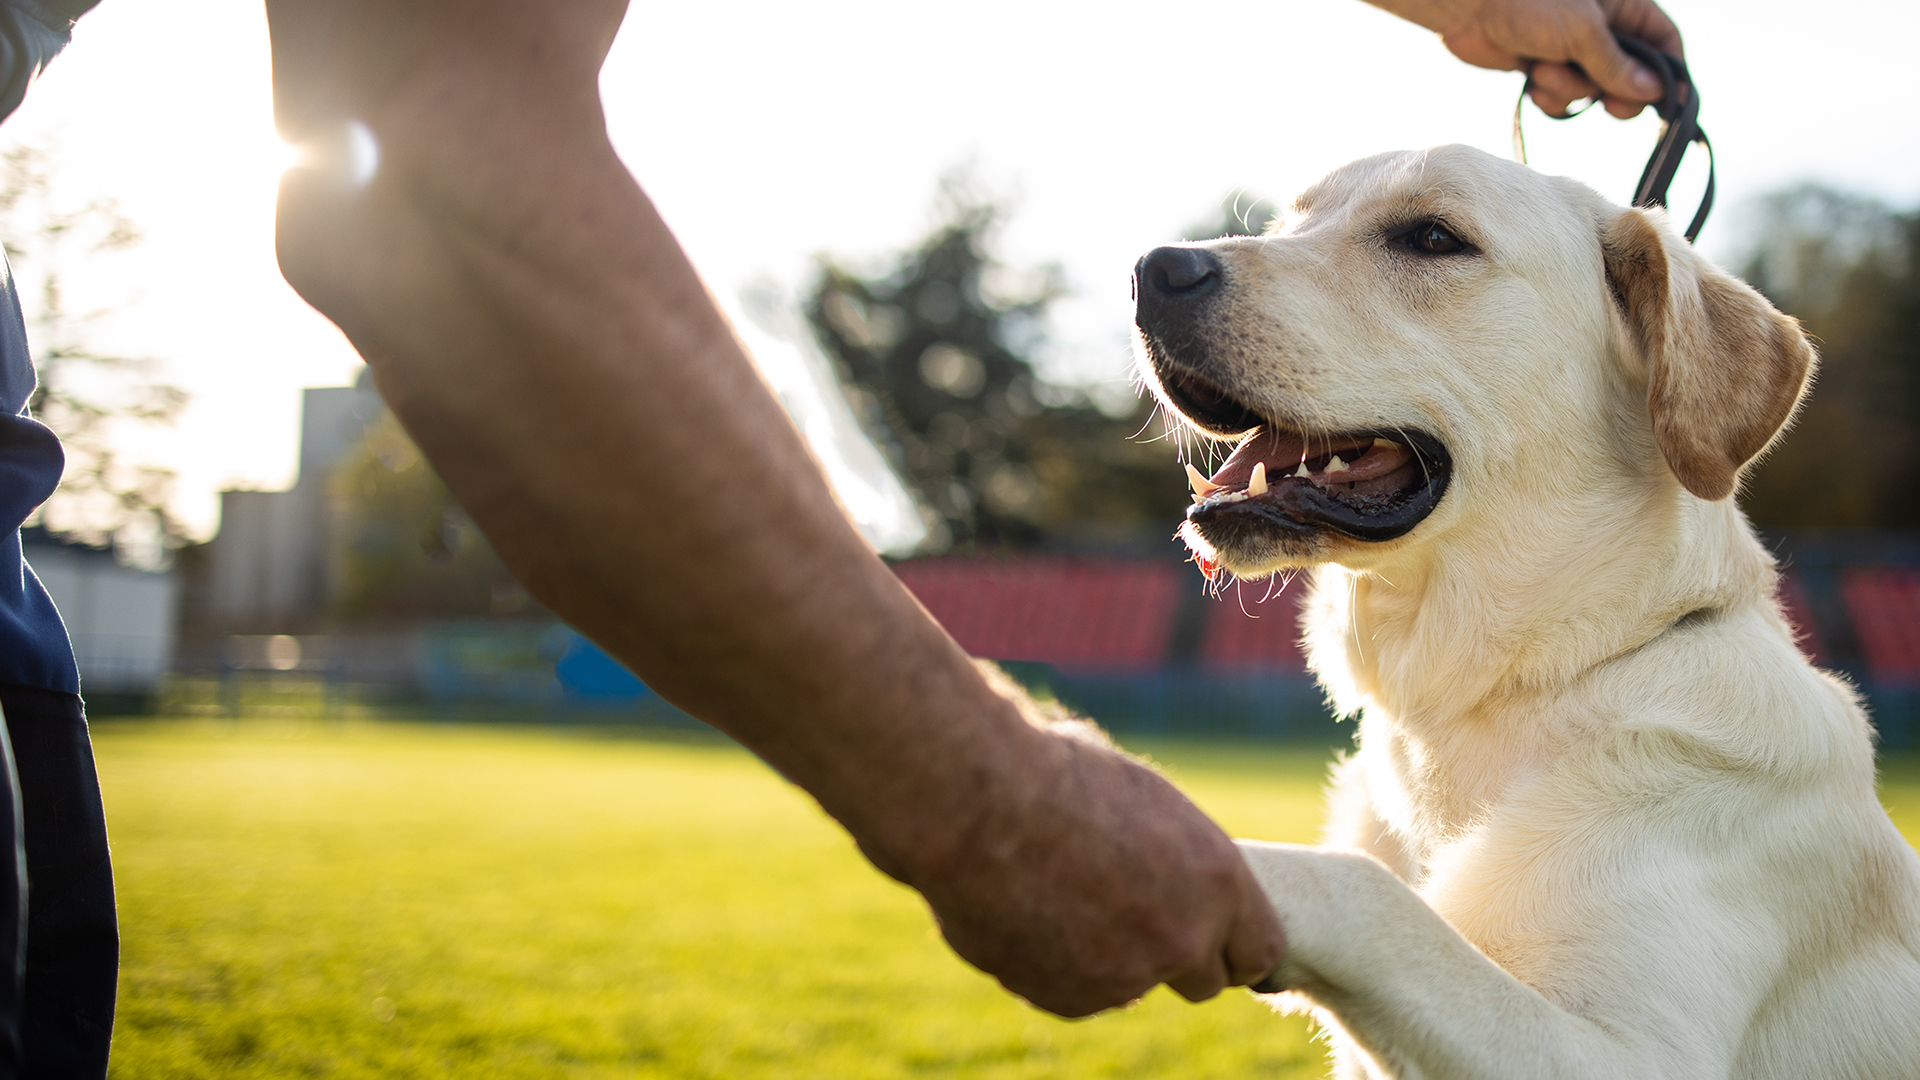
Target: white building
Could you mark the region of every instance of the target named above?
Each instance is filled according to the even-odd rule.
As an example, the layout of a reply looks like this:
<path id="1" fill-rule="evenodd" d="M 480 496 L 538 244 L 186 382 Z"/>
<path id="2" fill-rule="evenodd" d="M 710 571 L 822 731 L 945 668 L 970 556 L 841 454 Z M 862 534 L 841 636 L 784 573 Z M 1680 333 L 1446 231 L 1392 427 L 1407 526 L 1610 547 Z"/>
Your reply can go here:
<path id="1" fill-rule="evenodd" d="M 172 572 L 153 572 L 120 565 L 110 551 L 62 543 L 29 532 L 23 542 L 24 555 L 52 598 L 64 622 L 74 649 L 84 692 L 146 694 L 154 692 L 173 665 L 179 585 Z"/>

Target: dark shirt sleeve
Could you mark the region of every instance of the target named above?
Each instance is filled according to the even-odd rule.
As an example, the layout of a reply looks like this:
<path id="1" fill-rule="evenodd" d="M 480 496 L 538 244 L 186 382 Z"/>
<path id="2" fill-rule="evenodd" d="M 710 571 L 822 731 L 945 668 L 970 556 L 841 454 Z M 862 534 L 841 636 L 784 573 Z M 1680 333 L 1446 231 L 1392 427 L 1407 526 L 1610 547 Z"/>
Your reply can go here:
<path id="1" fill-rule="evenodd" d="M 96 0 L 0 0 L 0 119 L 10 116 L 19 106 L 32 82 L 70 41 L 72 28 L 76 20 L 95 5 Z"/>
<path id="2" fill-rule="evenodd" d="M 18 529 L 27 517 L 53 493 L 64 472 L 64 454 L 56 434 L 32 418 L 27 405 L 36 383 L 13 277 L 0 256 L 0 682 L 78 693 L 79 681 L 73 652 L 62 620 L 44 588 L 23 559 Z"/>
<path id="3" fill-rule="evenodd" d="M 62 622 L 46 592 L 22 558 L 18 529 L 25 518 L 51 495 L 63 472 L 64 456 L 55 434 L 31 418 L 28 405 L 37 382 L 11 274 L 0 258 L 0 682 L 73 692 L 79 689 L 74 659 Z M 0 120 L 16 111 L 34 80 L 69 42 L 74 21 L 98 0 L 0 0 Z"/>

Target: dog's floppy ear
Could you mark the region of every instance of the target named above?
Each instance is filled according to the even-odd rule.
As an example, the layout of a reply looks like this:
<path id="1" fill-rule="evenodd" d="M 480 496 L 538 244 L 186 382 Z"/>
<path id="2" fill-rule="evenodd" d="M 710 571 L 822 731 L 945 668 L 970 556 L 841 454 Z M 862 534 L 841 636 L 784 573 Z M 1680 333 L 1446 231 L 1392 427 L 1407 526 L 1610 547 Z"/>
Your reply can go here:
<path id="1" fill-rule="evenodd" d="M 1655 441 L 1674 474 L 1689 491 L 1703 499 L 1718 500 L 1734 492 L 1740 469 L 1766 449 L 1791 418 L 1811 377 L 1815 353 L 1795 320 L 1781 313 L 1755 290 L 1698 256 L 1688 244 L 1666 234 L 1646 212 L 1631 208 L 1603 226 L 1602 242 L 1607 278 L 1647 364 L 1648 401 Z"/>

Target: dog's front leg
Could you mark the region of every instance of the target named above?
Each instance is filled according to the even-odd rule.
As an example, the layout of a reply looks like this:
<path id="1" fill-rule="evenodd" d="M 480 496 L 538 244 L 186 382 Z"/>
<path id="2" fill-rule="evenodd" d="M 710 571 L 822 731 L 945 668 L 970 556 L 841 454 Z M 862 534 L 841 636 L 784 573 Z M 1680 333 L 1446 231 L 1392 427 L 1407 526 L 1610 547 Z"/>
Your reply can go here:
<path id="1" fill-rule="evenodd" d="M 1351 852 L 1242 840 L 1240 847 L 1280 914 L 1288 936 L 1288 952 L 1275 981 L 1331 1016 L 1379 1075 L 1400 1080 L 1499 1080 L 1656 1078 L 1669 1075 L 1672 1063 L 1654 1046 L 1562 1010 L 1488 959 L 1375 858 Z"/>

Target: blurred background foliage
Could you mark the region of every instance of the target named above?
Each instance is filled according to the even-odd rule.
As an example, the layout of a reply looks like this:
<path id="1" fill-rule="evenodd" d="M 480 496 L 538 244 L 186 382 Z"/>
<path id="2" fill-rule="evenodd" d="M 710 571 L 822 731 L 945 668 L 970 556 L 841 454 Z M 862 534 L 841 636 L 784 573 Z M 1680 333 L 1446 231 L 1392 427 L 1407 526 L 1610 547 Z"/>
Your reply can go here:
<path id="1" fill-rule="evenodd" d="M 369 427 L 366 438 L 334 475 L 329 495 L 336 503 L 334 553 L 338 564 L 335 616 L 346 623 L 375 624 L 415 620 L 537 614 L 530 597 L 509 574 L 490 545 L 389 412 Z"/>
<path id="2" fill-rule="evenodd" d="M 162 378 L 157 360 L 123 354 L 97 345 L 99 326 L 116 313 L 116 304 L 97 309 L 75 308 L 66 288 L 68 280 L 84 280 L 97 259 L 135 247 L 143 240 L 140 230 L 112 199 L 75 202 L 61 197 L 52 151 L 43 144 L 20 144 L 0 153 L 0 232 L 29 333 L 38 382 L 28 404 L 31 414 L 59 435 L 67 461 L 59 488 L 31 520 L 72 541 L 112 547 L 123 562 L 149 569 L 164 565 L 169 551 L 186 542 L 187 530 L 172 512 L 175 471 L 129 441 L 141 429 L 173 425 L 188 402 L 188 392 Z"/>
<path id="3" fill-rule="evenodd" d="M 1058 266 L 1016 267 L 999 260 L 993 247 L 1008 207 L 959 173 L 943 180 L 935 202 L 935 223 L 925 236 L 866 271 L 837 256 L 820 256 L 819 273 L 803 302 L 804 313 L 833 365 L 856 417 L 915 496 L 930 529 L 925 550 L 1031 547 L 1044 541 L 1109 541 L 1172 528 L 1186 502 L 1185 487 L 1148 400 L 1116 415 L 1101 411 L 1084 391 L 1047 382 L 1036 372 L 1035 361 L 1047 345 L 1047 309 L 1068 290 Z"/>
<path id="4" fill-rule="evenodd" d="M 1750 213 L 1751 252 L 1735 269 L 1785 311 L 1799 317 L 1822 351 L 1819 377 L 1794 429 L 1750 477 L 1741 501 L 1761 528 L 1920 528 L 1920 241 L 1920 213 L 1896 211 L 1882 203 L 1821 185 L 1807 184 L 1785 189 L 1761 199 Z"/>
<path id="5" fill-rule="evenodd" d="M 996 255 L 997 229 L 1010 213 L 1007 203 L 956 172 L 943 180 L 934 203 L 935 223 L 925 236 L 866 271 L 837 256 L 823 255 L 803 311 L 834 366 L 854 413 L 916 497 L 930 530 L 924 551 L 1051 546 L 1139 546 L 1170 534 L 1187 504 L 1186 486 L 1150 397 L 1122 412 L 1103 411 L 1081 390 L 1046 382 L 1035 364 L 1047 345 L 1047 311 L 1068 289 L 1057 266 L 1015 267 Z M 1223 200 L 1218 215 L 1185 231 L 1187 240 L 1258 232 L 1274 212 L 1270 202 L 1236 193 Z"/>

